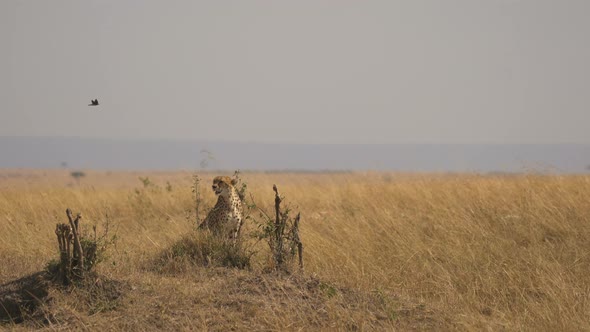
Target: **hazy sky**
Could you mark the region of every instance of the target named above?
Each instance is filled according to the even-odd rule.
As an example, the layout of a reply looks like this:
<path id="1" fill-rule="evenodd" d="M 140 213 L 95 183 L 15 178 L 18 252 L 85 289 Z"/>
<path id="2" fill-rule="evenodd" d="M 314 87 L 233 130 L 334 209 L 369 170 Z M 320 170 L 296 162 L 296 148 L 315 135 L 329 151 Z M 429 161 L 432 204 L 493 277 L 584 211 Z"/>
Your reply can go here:
<path id="1" fill-rule="evenodd" d="M 326 1 L 322 0 L 264 1 L 55 1 L 0 1 L 0 135 L 64 136 L 177 139 L 320 143 L 590 143 L 590 1 L 488 0 Z M 92 98 L 98 98 L 102 106 L 86 107 Z"/>

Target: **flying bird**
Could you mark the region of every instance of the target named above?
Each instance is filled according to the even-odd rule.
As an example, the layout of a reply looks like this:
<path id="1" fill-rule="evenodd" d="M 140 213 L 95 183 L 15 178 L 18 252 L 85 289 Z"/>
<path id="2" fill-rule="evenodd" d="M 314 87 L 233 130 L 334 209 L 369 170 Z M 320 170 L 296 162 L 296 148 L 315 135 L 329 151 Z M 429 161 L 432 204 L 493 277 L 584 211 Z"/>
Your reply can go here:
<path id="1" fill-rule="evenodd" d="M 98 100 L 99 99 L 94 99 L 96 100 L 91 100 L 91 104 L 87 105 L 90 106 L 97 106 L 99 105 Z"/>

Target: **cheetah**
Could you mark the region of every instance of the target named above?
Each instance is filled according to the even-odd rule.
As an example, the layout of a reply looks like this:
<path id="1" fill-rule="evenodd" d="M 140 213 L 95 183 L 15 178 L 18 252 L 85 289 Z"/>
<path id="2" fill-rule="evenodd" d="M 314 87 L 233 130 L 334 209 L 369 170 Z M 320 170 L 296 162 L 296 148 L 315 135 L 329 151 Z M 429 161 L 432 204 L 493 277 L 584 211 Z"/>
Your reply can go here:
<path id="1" fill-rule="evenodd" d="M 212 188 L 218 198 L 216 205 L 213 207 L 204 220 L 198 227 L 200 229 L 210 229 L 216 234 L 229 233 L 229 238 L 235 241 L 239 234 L 243 221 L 243 212 L 242 203 L 238 193 L 234 186 L 236 181 L 227 176 L 218 176 L 214 178 Z"/>

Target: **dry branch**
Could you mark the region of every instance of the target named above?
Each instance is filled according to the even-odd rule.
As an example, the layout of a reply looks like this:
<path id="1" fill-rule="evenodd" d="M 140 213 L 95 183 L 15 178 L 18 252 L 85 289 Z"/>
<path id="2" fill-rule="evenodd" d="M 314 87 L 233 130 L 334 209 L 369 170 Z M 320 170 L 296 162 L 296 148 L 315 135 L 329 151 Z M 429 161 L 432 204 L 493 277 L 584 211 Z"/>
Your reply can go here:
<path id="1" fill-rule="evenodd" d="M 72 237 L 71 228 L 68 224 L 62 223 L 64 224 L 56 224 L 56 228 L 55 233 L 57 237 L 60 253 L 60 264 L 59 268 L 61 276 L 66 276 L 71 268 L 71 259 L 70 242 Z"/>
<path id="2" fill-rule="evenodd" d="M 202 223 L 201 222 L 199 213 L 201 201 L 201 197 L 199 187 L 200 189 L 200 180 L 199 176 L 195 174 L 194 176 L 193 174 L 193 184 L 192 188 L 193 192 L 195 195 L 195 218 L 196 222 L 195 225 L 198 226 Z"/>
<path id="3" fill-rule="evenodd" d="M 72 229 L 74 244 L 74 256 L 73 254 L 74 262 L 74 268 L 77 268 L 80 277 L 82 277 L 84 264 L 84 254 L 81 246 L 79 229 L 78 225 L 82 215 L 78 213 L 75 219 L 73 219 L 71 210 L 69 208 L 65 211 L 69 220 L 70 225 Z"/>
<path id="4" fill-rule="evenodd" d="M 81 214 L 77 214 L 75 219 L 70 209 L 66 209 L 66 214 L 68 218 L 68 223 L 60 223 L 56 224 L 55 233 L 57 237 L 58 245 L 60 254 L 59 263 L 51 266 L 50 270 L 54 275 L 55 278 L 61 280 L 65 285 L 69 284 L 74 280 L 79 280 L 85 277 L 87 271 L 91 269 L 97 261 L 99 247 L 98 243 L 102 240 L 98 238 L 96 232 L 96 227 L 93 227 L 94 231 L 94 240 L 82 238 L 80 227 Z"/>
<path id="5" fill-rule="evenodd" d="M 298 257 L 299 261 L 299 266 L 302 271 L 303 269 L 303 245 L 300 239 L 299 235 L 299 231 L 300 213 L 298 213 L 295 219 L 292 230 L 292 244 L 297 246 Z"/>
<path id="6" fill-rule="evenodd" d="M 283 200 L 276 185 L 273 185 L 273 190 L 275 193 L 275 218 L 273 227 L 273 231 L 270 235 L 269 243 L 273 253 L 275 263 L 275 267 L 281 269 L 285 268 L 286 256 L 295 254 L 295 248 L 297 248 L 300 269 L 303 269 L 303 246 L 299 236 L 299 231 L 300 213 L 297 214 L 295 220 L 291 221 L 289 214 L 289 209 L 287 208 L 285 212 L 282 212 L 280 206 Z M 285 252 L 285 240 L 289 241 L 289 247 Z M 287 224 L 291 226 L 286 235 Z"/>
<path id="7" fill-rule="evenodd" d="M 275 248 L 275 262 L 277 266 L 283 266 L 284 258 L 282 253 L 283 249 L 283 236 L 282 236 L 284 228 L 284 218 L 281 218 L 280 207 L 282 200 L 279 193 L 277 186 L 273 184 L 273 190 L 275 193 L 275 236 L 274 240 Z"/>

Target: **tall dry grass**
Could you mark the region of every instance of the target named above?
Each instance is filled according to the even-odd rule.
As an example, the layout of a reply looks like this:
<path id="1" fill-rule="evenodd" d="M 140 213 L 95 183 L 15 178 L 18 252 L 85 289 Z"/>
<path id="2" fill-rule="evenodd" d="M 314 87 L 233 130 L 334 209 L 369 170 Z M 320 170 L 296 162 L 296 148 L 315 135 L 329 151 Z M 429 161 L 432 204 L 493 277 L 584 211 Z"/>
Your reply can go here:
<path id="1" fill-rule="evenodd" d="M 590 176 L 526 175 L 502 176 L 371 173 L 307 174 L 270 173 L 244 173 L 243 177 L 258 204 L 271 212 L 273 200 L 272 184 L 276 183 L 288 201 L 302 213 L 301 236 L 304 243 L 306 272 L 332 283 L 369 292 L 387 291 L 428 307 L 449 329 L 590 330 Z M 142 265 L 194 228 L 194 203 L 190 187 L 190 173 L 88 172 L 78 185 L 63 171 L 11 171 L 0 171 L 0 283 L 41 269 L 48 260 L 57 256 L 53 230 L 57 221 L 63 221 L 66 206 L 83 214 L 85 224 L 101 224 L 108 219 L 119 239 L 100 271 L 116 278 L 142 278 Z M 214 197 L 208 186 L 214 174 L 202 174 L 203 209 L 213 205 Z M 156 186 L 144 187 L 138 176 L 148 176 Z M 165 189 L 167 181 L 172 187 L 171 192 Z"/>

